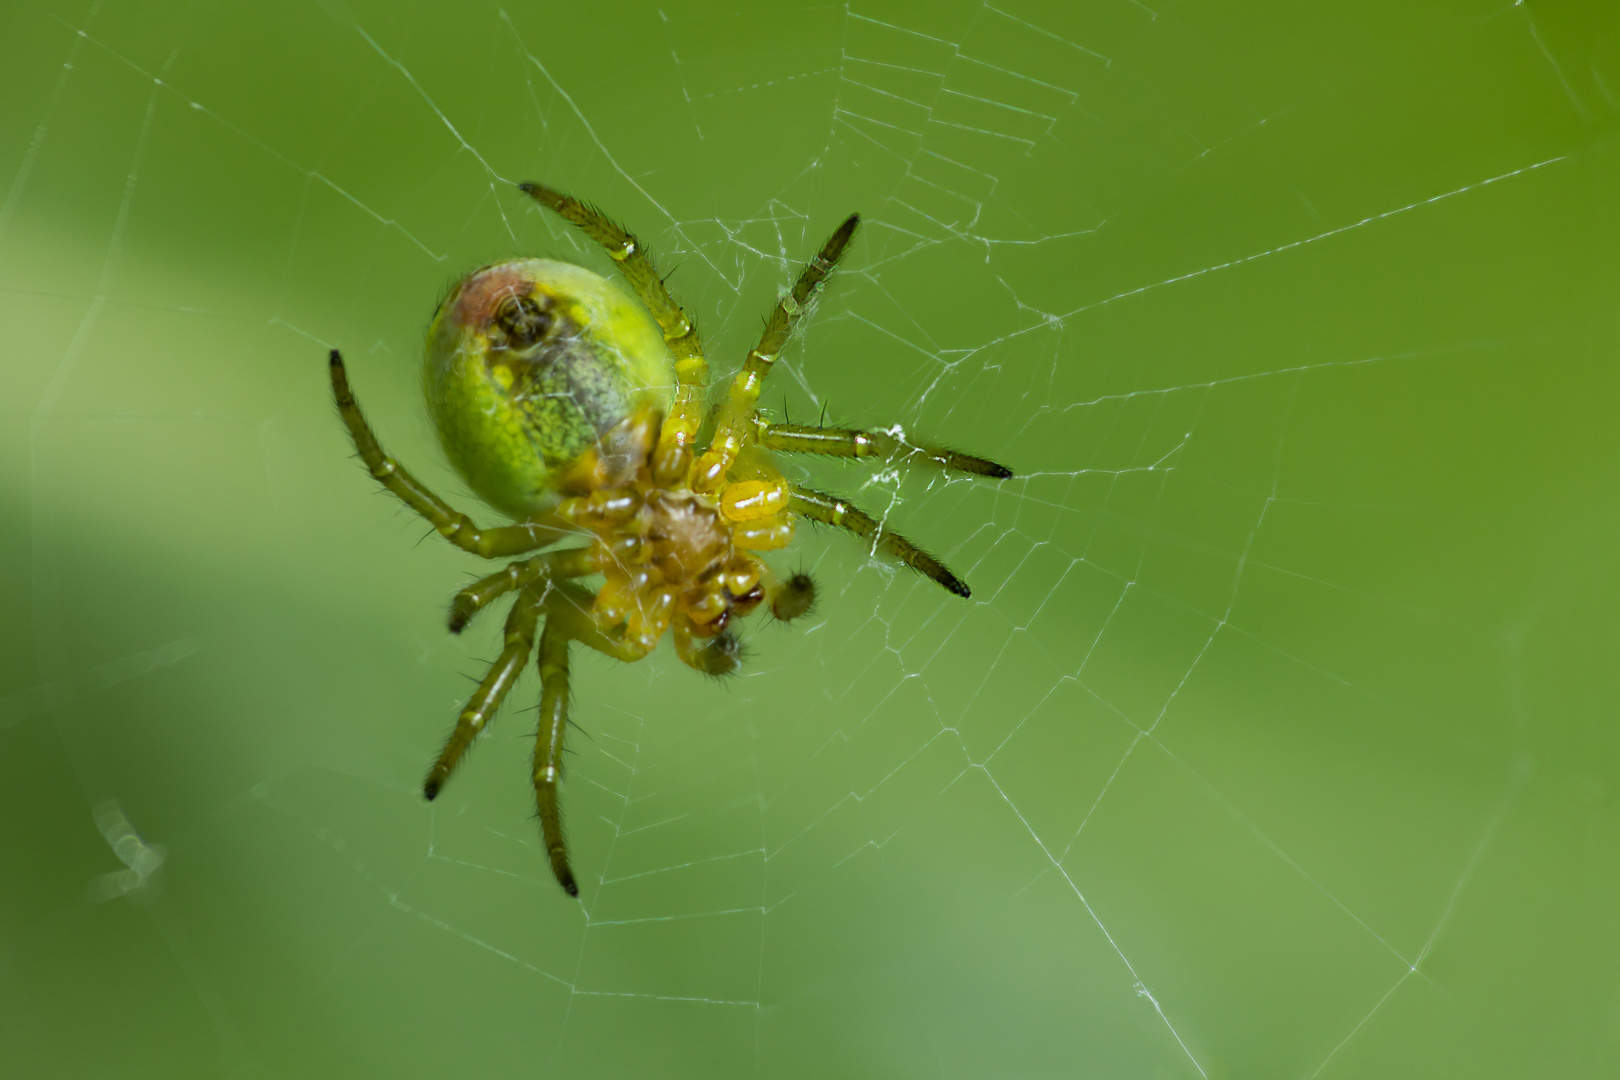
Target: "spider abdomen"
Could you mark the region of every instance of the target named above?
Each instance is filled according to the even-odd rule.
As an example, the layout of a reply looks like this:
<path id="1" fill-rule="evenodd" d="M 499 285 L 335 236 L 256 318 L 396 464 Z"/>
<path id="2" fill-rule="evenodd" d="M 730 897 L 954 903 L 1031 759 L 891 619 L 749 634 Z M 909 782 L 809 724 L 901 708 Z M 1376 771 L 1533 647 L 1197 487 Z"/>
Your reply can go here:
<path id="1" fill-rule="evenodd" d="M 662 414 L 668 407 L 673 379 L 669 349 L 649 315 L 607 280 L 581 267 L 550 260 L 520 259 L 489 265 L 463 278 L 440 305 L 428 330 L 423 372 L 425 393 L 439 437 L 452 463 L 484 501 L 515 518 L 527 517 L 552 505 L 569 466 L 597 447 L 608 434 L 638 414 Z"/>

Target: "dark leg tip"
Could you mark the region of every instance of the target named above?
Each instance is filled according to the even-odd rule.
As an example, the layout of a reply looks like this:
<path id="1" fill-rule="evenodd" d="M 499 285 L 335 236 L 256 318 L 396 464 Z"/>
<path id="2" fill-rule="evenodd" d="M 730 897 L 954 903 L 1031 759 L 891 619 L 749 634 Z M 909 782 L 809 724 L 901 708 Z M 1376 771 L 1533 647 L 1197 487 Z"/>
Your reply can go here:
<path id="1" fill-rule="evenodd" d="M 431 778 L 424 783 L 423 792 L 425 798 L 430 802 L 435 799 L 440 790 L 441 784 L 437 779 Z"/>
<path id="2" fill-rule="evenodd" d="M 967 584 L 946 570 L 939 580 L 940 584 L 950 592 L 962 598 L 969 598 L 972 594 Z"/>
<path id="3" fill-rule="evenodd" d="M 340 369 L 343 365 L 343 360 L 340 351 L 334 347 L 329 353 L 329 366 Z"/>
<path id="4" fill-rule="evenodd" d="M 1001 480 L 1013 478 L 1014 474 L 1010 468 L 990 460 L 954 451 L 947 451 L 947 459 L 942 462 L 948 470 L 954 470 L 991 479 Z"/>
<path id="5" fill-rule="evenodd" d="M 554 875 L 561 887 L 572 897 L 578 897 L 578 888 L 568 863 L 564 850 L 559 846 L 553 846 L 549 852 L 550 860 Z"/>

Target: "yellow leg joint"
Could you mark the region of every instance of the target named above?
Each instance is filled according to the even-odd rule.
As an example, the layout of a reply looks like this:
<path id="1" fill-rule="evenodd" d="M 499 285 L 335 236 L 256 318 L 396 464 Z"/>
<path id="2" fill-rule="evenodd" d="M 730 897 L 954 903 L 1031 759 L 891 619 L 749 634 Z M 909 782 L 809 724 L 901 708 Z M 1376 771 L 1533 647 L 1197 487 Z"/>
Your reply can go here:
<path id="1" fill-rule="evenodd" d="M 734 522 L 753 521 L 774 516 L 786 508 L 788 504 L 788 492 L 783 484 L 766 481 L 752 480 L 733 483 L 726 486 L 721 494 L 721 512 L 727 519 Z"/>

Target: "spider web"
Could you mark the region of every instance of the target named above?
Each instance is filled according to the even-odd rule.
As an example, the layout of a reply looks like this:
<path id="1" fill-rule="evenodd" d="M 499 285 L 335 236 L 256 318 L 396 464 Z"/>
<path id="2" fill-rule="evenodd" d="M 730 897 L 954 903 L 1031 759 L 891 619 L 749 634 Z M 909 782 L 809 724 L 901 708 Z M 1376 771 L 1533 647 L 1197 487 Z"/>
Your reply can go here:
<path id="1" fill-rule="evenodd" d="M 1419 12 L 1145 4 L 869 3 L 801 7 L 370 5 L 327 2 L 262 10 L 67 4 L 28 12 L 7 44 L 0 147 L 0 291 L 16 351 L 6 369 L 6 594 L 14 628 L 0 701 L 9 819 L 1 1030 L 30 1075 L 1032 1075 L 1165 1076 L 1606 1075 L 1620 1057 L 1612 896 L 1616 837 L 1611 670 L 1615 461 L 1613 128 L 1620 90 L 1613 31 L 1575 8 L 1468 3 Z M 518 252 L 610 264 L 511 187 L 535 177 L 591 199 L 648 240 L 728 377 L 778 294 L 844 213 L 862 211 L 864 231 L 767 389 L 767 408 L 793 419 L 892 427 L 1008 462 L 1019 476 L 999 484 L 793 460 L 791 474 L 850 497 L 945 558 L 975 589 L 963 603 L 840 536 L 806 530 L 782 566 L 806 565 L 822 587 L 816 613 L 790 629 L 750 626 L 748 672 L 721 686 L 693 677 L 667 651 L 632 667 L 577 653 L 567 818 L 581 901 L 555 888 L 528 815 L 533 674 L 435 805 L 419 799 L 420 775 L 500 632 L 496 618 L 450 638 L 441 605 L 476 566 L 367 484 L 328 405 L 323 350 L 338 344 L 383 443 L 440 492 L 488 521 L 435 451 L 415 390 L 420 331 L 434 298 L 467 268 Z"/>

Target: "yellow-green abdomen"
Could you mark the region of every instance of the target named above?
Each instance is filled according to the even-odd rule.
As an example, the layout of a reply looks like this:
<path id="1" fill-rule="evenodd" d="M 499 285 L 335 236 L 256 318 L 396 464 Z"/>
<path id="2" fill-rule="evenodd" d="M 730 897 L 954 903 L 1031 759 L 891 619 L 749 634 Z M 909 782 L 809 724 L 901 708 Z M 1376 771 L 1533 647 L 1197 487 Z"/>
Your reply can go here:
<path id="1" fill-rule="evenodd" d="M 428 332 L 423 373 L 425 395 L 445 453 L 476 493 L 493 507 L 516 519 L 531 515 L 555 502 L 558 474 L 596 444 L 599 437 L 639 409 L 667 410 L 673 379 L 670 354 L 655 324 L 643 309 L 610 282 L 585 268 L 550 260 L 522 259 L 485 266 L 460 281 L 437 311 Z"/>

